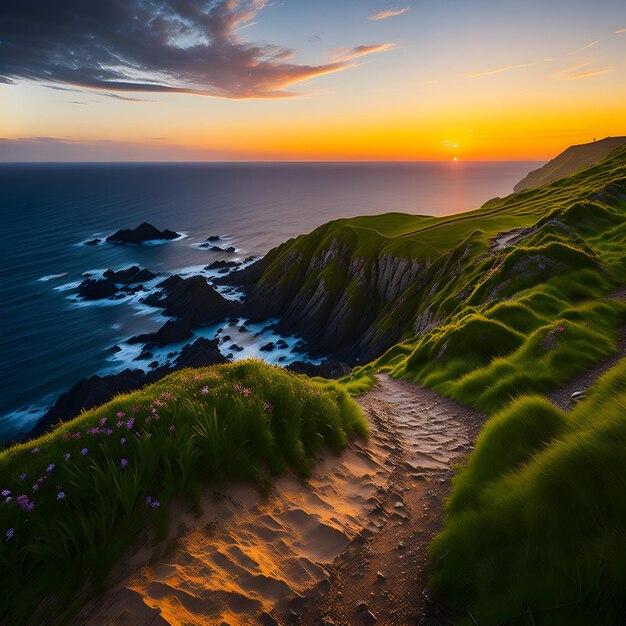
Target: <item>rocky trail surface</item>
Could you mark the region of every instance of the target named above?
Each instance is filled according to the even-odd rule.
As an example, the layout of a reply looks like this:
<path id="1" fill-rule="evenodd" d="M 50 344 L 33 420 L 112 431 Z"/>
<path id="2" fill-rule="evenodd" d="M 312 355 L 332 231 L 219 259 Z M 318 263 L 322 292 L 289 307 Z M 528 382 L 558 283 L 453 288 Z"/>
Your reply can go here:
<path id="1" fill-rule="evenodd" d="M 107 591 L 83 609 L 72 623 L 95 625 L 107 624 L 124 625 L 163 624 L 252 626 L 258 624 L 347 625 L 377 624 L 391 626 L 440 623 L 437 607 L 429 603 L 426 588 L 428 561 L 427 545 L 441 526 L 443 501 L 449 490 L 452 466 L 470 452 L 484 416 L 409 382 L 379 375 L 376 387 L 358 399 L 372 424 L 369 440 L 355 440 L 339 457 L 324 451 L 306 484 L 291 475 L 278 480 L 268 497 L 262 498 L 254 487 L 238 484 L 222 492 L 205 494 L 200 518 L 181 507 L 173 512 L 169 539 L 158 543 L 149 535 L 142 536 L 112 576 Z"/>

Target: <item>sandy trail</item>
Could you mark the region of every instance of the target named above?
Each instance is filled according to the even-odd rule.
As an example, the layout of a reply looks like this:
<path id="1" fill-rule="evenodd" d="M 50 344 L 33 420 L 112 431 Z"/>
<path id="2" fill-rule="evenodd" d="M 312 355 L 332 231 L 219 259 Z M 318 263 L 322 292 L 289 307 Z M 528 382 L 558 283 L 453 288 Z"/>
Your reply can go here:
<path id="1" fill-rule="evenodd" d="M 292 475 L 279 479 L 268 497 L 262 498 L 254 487 L 237 483 L 219 494 L 207 492 L 202 501 L 203 514 L 198 518 L 180 506 L 172 512 L 172 534 L 165 542 L 155 542 L 151 535 L 142 536 L 112 576 L 107 592 L 85 607 L 71 623 L 95 625 L 136 625 L 153 624 L 250 626 L 256 624 L 355 624 L 374 623 L 398 626 L 416 623 L 416 613 L 424 610 L 428 542 L 440 527 L 442 504 L 449 487 L 451 465 L 469 452 L 484 416 L 408 382 L 379 375 L 377 387 L 359 399 L 371 422 L 371 437 L 366 441 L 355 441 L 338 457 L 325 450 L 320 456 L 310 479 L 305 484 Z M 365 602 L 368 608 L 355 609 L 357 604 Z"/>

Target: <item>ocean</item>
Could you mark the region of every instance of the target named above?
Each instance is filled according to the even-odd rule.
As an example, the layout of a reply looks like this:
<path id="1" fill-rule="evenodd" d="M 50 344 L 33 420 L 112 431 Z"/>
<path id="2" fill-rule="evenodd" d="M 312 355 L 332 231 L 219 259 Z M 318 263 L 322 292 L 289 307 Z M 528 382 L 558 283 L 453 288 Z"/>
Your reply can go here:
<path id="1" fill-rule="evenodd" d="M 58 395 L 80 379 L 96 373 L 116 372 L 126 367 L 147 367 L 129 347 L 114 354 L 110 349 L 134 335 L 155 330 L 165 321 L 159 310 L 142 305 L 139 297 L 86 303 L 77 300 L 73 291 L 85 272 L 97 275 L 108 268 L 119 269 L 136 264 L 163 275 L 202 273 L 202 268 L 214 260 L 260 256 L 276 245 L 336 218 L 395 211 L 415 214 L 444 215 L 476 208 L 492 197 L 510 194 L 515 183 L 541 164 L 532 162 L 424 162 L 416 163 L 136 164 L 0 164 L 0 209 L 2 217 L 0 272 L 0 381 L 0 442 L 27 431 Z M 184 234 L 180 239 L 159 245 L 119 246 L 107 244 L 85 247 L 84 241 L 105 236 L 121 228 L 134 227 L 143 221 Z M 197 247 L 212 234 L 236 248 L 234 256 Z M 244 349 L 236 357 L 258 356 L 258 344 L 238 337 Z M 215 333 L 216 327 L 203 330 L 204 337 Z M 283 363 L 297 356 L 283 354 Z M 264 357 L 279 359 L 279 352 Z M 297 338 L 286 338 L 291 347 Z"/>

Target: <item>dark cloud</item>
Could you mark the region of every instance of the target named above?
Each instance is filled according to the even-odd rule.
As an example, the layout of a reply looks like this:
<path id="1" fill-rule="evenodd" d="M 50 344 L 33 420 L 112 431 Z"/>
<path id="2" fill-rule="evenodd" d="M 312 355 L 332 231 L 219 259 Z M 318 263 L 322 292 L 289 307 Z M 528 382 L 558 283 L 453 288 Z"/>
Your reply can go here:
<path id="1" fill-rule="evenodd" d="M 293 50 L 266 43 L 250 43 L 242 40 L 237 31 L 251 22 L 268 0 L 89 0 L 17 0 L 0 4 L 0 82 L 10 83 L 18 79 L 41 81 L 111 91 L 194 93 L 227 98 L 263 98 L 288 96 L 287 87 L 303 80 L 350 67 L 349 59 L 319 65 L 302 65 L 290 61 Z"/>

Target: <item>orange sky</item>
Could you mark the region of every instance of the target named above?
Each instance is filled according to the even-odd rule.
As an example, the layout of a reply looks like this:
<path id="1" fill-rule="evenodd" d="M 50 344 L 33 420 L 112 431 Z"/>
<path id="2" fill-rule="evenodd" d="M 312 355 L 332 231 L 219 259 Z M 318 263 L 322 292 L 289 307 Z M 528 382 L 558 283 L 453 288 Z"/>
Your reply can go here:
<path id="1" fill-rule="evenodd" d="M 312 5 L 288 0 L 279 5 L 258 1 L 253 11 L 233 18 L 232 44 L 236 50 L 256 41 L 282 48 L 268 65 L 263 59 L 247 62 L 245 91 L 238 92 L 242 67 L 229 67 L 219 74 L 221 83 L 204 74 L 182 93 L 94 87 L 84 78 L 82 86 L 13 75 L 12 84 L 0 84 L 0 160 L 317 160 L 544 160 L 572 145 L 626 132 L 626 3 L 609 1 L 592 4 L 571 0 L 578 10 L 563 14 L 536 2 L 477 2 L 470 12 L 460 0 L 423 12 L 417 2 L 393 6 L 385 2 L 348 2 L 340 7 L 324 1 Z"/>

